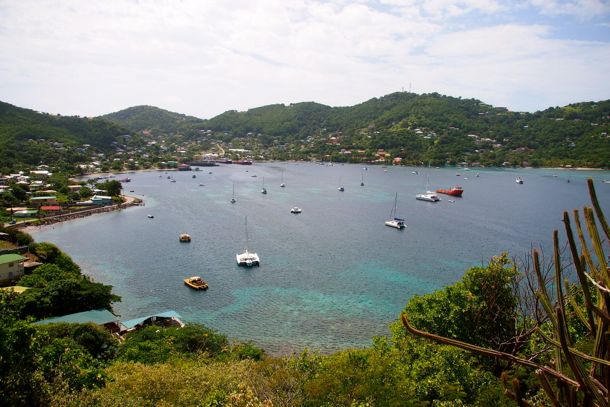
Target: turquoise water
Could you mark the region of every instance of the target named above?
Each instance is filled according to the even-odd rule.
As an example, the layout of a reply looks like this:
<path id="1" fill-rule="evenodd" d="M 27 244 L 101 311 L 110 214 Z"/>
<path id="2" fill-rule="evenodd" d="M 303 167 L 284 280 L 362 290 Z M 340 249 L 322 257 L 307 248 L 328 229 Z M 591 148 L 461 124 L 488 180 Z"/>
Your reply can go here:
<path id="1" fill-rule="evenodd" d="M 186 321 L 204 323 L 236 339 L 253 341 L 273 353 L 284 353 L 308 348 L 326 351 L 370 344 L 371 337 L 388 333 L 388 323 L 397 318 L 410 296 L 432 292 L 459 279 L 468 267 L 480 265 L 505 250 L 520 258 L 534 246 L 550 247 L 552 229 L 562 229 L 562 212 L 588 204 L 585 178 L 610 179 L 610 173 L 597 171 L 416 169 L 405 168 L 347 165 L 328 166 L 300 163 L 271 163 L 248 166 L 229 165 L 203 169 L 199 172 L 155 172 L 131 174 L 132 182 L 123 186 L 145 200 L 146 206 L 110 213 L 39 229 L 33 233 L 36 240 L 54 242 L 71 255 L 94 280 L 112 285 L 123 300 L 114 307 L 124 320 L 170 309 L 178 311 Z M 415 194 L 425 191 L 428 178 L 431 189 L 462 185 L 465 191 L 463 199 L 445 196 L 436 204 L 414 200 Z M 259 254 L 262 266 L 252 269 L 238 268 L 234 256 L 245 247 L 244 217 L 248 215 L 249 248 Z M 407 228 L 401 231 L 384 226 L 393 206 L 394 193 L 398 192 L 398 214 L 406 219 Z M 183 277 L 200 274 L 211 286 L 206 292 L 191 291 L 183 285 Z M 610 184 L 597 183 L 601 205 L 610 213 Z M 189 233 L 193 239 L 189 245 L 177 242 L 179 233 Z M 294 205 L 304 209 L 300 216 L 289 213 Z M 237 204 L 229 204 L 234 184 Z M 515 184 L 517 174 L 524 178 L 524 185 Z M 264 179 L 268 195 L 259 193 Z M 279 188 L 283 171 L 286 188 Z M 365 187 L 359 186 L 363 172 Z M 170 184 L 168 174 L 178 181 Z M 346 192 L 336 190 L 342 184 Z"/>

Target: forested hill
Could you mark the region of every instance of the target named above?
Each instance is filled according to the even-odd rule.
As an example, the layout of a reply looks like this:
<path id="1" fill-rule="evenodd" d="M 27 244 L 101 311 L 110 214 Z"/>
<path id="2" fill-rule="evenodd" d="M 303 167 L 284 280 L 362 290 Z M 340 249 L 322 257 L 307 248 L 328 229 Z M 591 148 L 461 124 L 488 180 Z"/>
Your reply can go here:
<path id="1" fill-rule="evenodd" d="M 206 121 L 205 126 L 213 131 L 227 131 L 237 136 L 246 135 L 250 133 L 256 134 L 260 133 L 267 136 L 284 138 L 289 140 L 308 136 L 316 133 L 328 123 L 335 108 L 312 102 L 304 102 L 287 105 L 277 104 L 250 109 L 244 112 L 240 112 L 233 110 L 224 113 Z"/>
<path id="2" fill-rule="evenodd" d="M 411 162 L 432 162 L 438 165 L 445 163 L 463 161 L 499 165 L 506 161 L 539 165 L 556 165 L 560 163 L 597 167 L 610 167 L 610 101 L 590 102 L 551 108 L 536 113 L 512 112 L 502 107 L 494 107 L 475 99 L 464 99 L 440 95 L 436 93 L 419 95 L 401 91 L 348 107 L 330 107 L 314 103 L 302 103 L 286 105 L 272 105 L 248 110 L 244 112 L 229 111 L 204 122 L 207 129 L 229 133 L 233 137 L 258 136 L 263 145 L 291 142 L 318 135 L 338 135 L 343 148 L 368 150 L 382 148 Z M 332 153 L 332 149 L 318 145 L 326 154 Z"/>
<path id="3" fill-rule="evenodd" d="M 202 124 L 203 120 L 191 116 L 187 116 L 183 114 L 172 112 L 152 106 L 141 105 L 143 106 L 135 106 L 99 117 L 124 127 L 134 132 L 145 130 L 151 130 L 164 133 L 168 133 L 187 132 L 191 129 Z"/>
<path id="4" fill-rule="evenodd" d="M 77 155 L 88 150 L 106 152 L 111 150 L 114 142 L 118 140 L 119 136 L 126 134 L 127 130 L 105 120 L 47 114 L 28 109 L 21 108 L 0 101 L 0 155 L 3 168 L 10 168 L 15 165 L 24 164 L 32 165 L 41 163 L 56 162 L 62 160 L 66 162 L 74 162 Z"/>

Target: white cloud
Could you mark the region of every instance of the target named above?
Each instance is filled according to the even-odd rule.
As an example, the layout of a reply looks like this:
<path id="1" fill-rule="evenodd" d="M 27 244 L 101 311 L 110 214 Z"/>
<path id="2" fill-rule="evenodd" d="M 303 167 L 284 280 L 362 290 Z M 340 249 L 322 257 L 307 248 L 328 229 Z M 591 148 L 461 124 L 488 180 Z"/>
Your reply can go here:
<path id="1" fill-rule="evenodd" d="M 9 102 L 43 111 L 88 115 L 102 114 L 137 104 L 150 104 L 201 117 L 210 117 L 230 108 L 244 109 L 271 103 L 311 100 L 333 105 L 350 105 L 412 85 L 414 91 L 443 93 L 477 98 L 518 109 L 532 109 L 582 100 L 608 98 L 608 85 L 597 83 L 608 64 L 608 43 L 551 40 L 552 26 L 502 24 L 479 27 L 459 23 L 459 17 L 473 12 L 493 15 L 507 13 L 507 3 L 490 0 L 438 0 L 326 1 L 236 0 L 221 2 L 114 1 L 96 2 L 24 0 L 12 3 L 0 3 L 0 55 L 7 56 L 0 59 L 0 94 Z M 470 27 L 455 32 L 456 25 Z"/>

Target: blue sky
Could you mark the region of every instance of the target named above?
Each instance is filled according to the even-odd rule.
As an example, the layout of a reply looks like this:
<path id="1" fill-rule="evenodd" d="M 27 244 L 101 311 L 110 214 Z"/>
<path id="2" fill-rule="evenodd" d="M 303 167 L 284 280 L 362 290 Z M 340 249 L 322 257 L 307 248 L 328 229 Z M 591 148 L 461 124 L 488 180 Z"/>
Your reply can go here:
<path id="1" fill-rule="evenodd" d="M 154 0 L 93 2 L 37 0 L 0 0 L 0 100 L 44 112 L 86 116 L 100 115 L 136 105 L 147 104 L 207 119 L 230 109 L 242 110 L 267 104 L 313 101 L 333 106 L 351 105 L 403 89 L 419 93 L 432 92 L 475 99 L 518 111 L 535 111 L 576 102 L 610 99 L 610 0 L 333 0 L 227 0 L 218 2 Z"/>

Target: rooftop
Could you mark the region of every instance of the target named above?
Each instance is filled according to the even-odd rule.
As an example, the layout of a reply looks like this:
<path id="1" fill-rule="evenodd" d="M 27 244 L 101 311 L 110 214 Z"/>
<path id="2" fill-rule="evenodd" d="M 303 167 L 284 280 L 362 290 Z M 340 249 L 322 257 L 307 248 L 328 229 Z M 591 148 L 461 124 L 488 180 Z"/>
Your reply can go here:
<path id="1" fill-rule="evenodd" d="M 99 310 L 94 310 L 76 313 L 59 317 L 49 318 L 34 323 L 39 325 L 52 323 L 93 323 L 101 325 L 118 321 L 118 317 L 113 314 L 109 311 L 105 309 L 97 309 Z"/>
<path id="2" fill-rule="evenodd" d="M 123 321 L 122 323 L 126 328 L 130 329 L 150 318 L 152 317 L 173 318 L 179 318 L 177 319 L 183 318 L 175 311 L 167 311 L 165 312 L 156 314 L 127 321 Z"/>
<path id="3" fill-rule="evenodd" d="M 12 262 L 18 262 L 22 261 L 27 260 L 27 258 L 18 254 L 7 254 L 3 255 L 0 255 L 0 264 L 4 264 Z"/>

